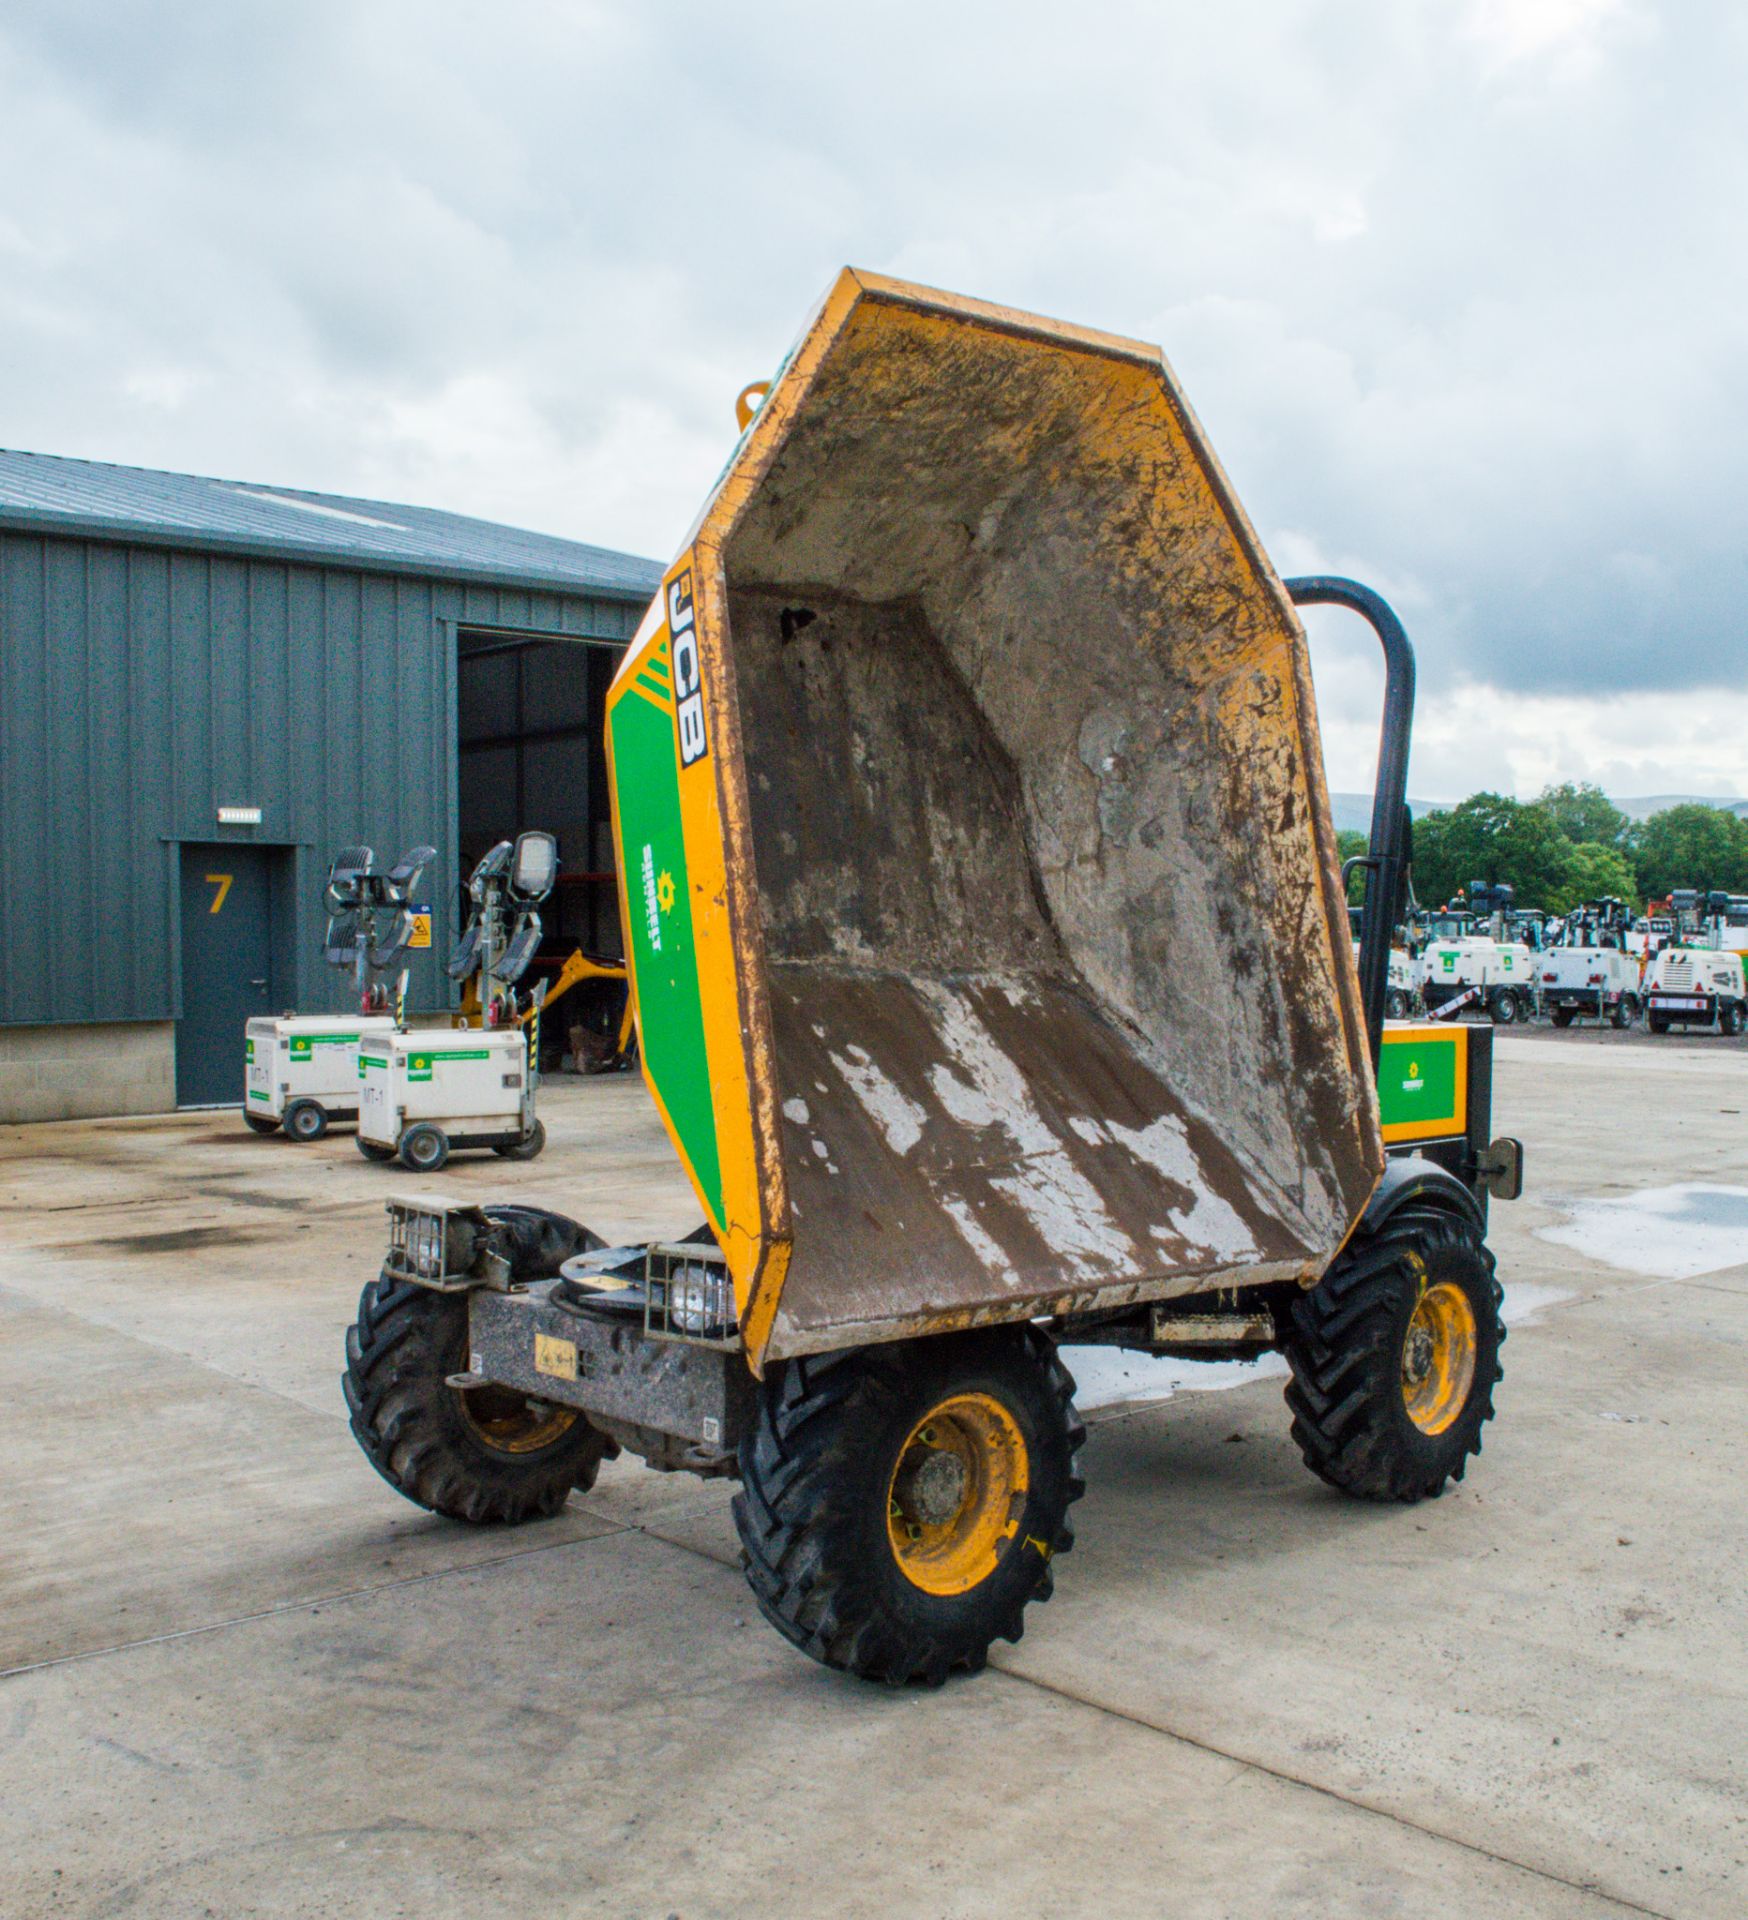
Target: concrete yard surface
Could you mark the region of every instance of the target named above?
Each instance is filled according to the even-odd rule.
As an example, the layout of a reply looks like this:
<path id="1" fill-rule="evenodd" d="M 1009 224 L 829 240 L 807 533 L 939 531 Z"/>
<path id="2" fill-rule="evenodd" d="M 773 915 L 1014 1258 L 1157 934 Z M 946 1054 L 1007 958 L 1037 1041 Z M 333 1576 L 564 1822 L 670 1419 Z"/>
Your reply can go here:
<path id="1" fill-rule="evenodd" d="M 1736 1047 L 1591 1045 L 1570 1035 L 1499 1038 L 1495 1126 L 1526 1141 L 1528 1194 L 1492 1216 L 1510 1323 L 1498 1417 L 1465 1482 L 1419 1508 L 1363 1507 L 1322 1488 L 1299 1464 L 1274 1368 L 1221 1369 L 1221 1391 L 1168 1391 L 1185 1366 L 1089 1367 L 1088 1486 L 1054 1596 L 986 1674 L 931 1692 L 886 1692 L 817 1669 L 765 1626 L 740 1575 L 726 1487 L 616 1461 L 554 1521 L 480 1532 L 422 1514 L 376 1478 L 349 1436 L 338 1384 L 344 1328 L 380 1257 L 389 1192 L 539 1199 L 626 1239 L 689 1231 L 699 1216 L 642 1088 L 631 1079 L 546 1084 L 547 1153 L 525 1166 L 466 1156 L 428 1180 L 363 1162 L 344 1132 L 310 1148 L 249 1136 L 228 1112 L 0 1129 L 0 1434 L 0 1917 L 103 1916 L 796 1915 L 1370 1917 L 1672 1915 L 1737 1920 L 1748 1911 L 1748 1512 L 1740 1463 L 1748 1308 L 1748 1068 Z"/>

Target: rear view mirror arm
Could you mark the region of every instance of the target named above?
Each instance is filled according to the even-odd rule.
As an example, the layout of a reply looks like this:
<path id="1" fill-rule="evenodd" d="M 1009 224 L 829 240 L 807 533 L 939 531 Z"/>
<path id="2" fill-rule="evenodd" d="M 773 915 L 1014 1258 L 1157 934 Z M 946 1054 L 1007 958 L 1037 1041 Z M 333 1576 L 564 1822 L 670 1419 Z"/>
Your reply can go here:
<path id="1" fill-rule="evenodd" d="M 1375 1070 L 1380 1060 L 1392 927 L 1407 875 L 1406 789 L 1415 692 L 1415 662 L 1412 646 L 1397 616 L 1381 595 L 1353 580 L 1337 576 L 1305 576 L 1283 582 L 1295 606 L 1322 604 L 1343 606 L 1367 619 L 1380 641 L 1385 657 L 1386 680 L 1378 764 L 1368 856 L 1364 857 L 1368 875 L 1362 910 L 1359 971 L 1368 1042 Z"/>

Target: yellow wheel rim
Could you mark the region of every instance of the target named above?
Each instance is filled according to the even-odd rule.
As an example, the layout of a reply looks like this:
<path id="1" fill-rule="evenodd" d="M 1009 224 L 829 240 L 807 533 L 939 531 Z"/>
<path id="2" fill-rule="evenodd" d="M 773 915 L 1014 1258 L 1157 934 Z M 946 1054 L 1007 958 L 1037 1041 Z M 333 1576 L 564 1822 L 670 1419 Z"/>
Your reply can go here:
<path id="1" fill-rule="evenodd" d="M 1409 1322 L 1402 1355 L 1402 1389 L 1407 1415 L 1420 1431 L 1432 1437 L 1443 1433 L 1453 1424 L 1467 1402 L 1474 1380 L 1476 1367 L 1477 1325 L 1473 1309 L 1463 1289 L 1446 1281 L 1425 1289 Z"/>
<path id="2" fill-rule="evenodd" d="M 554 1443 L 573 1426 L 578 1416 L 574 1410 L 530 1402 L 522 1392 L 495 1386 L 456 1391 L 465 1422 L 489 1449 L 512 1455 L 530 1454 Z"/>
<path id="3" fill-rule="evenodd" d="M 1020 1527 L 1029 1488 L 1029 1464 L 1026 1444 L 1014 1417 L 993 1396 L 972 1392 L 953 1396 L 936 1405 L 914 1426 L 899 1453 L 889 1484 L 887 1507 L 888 1536 L 892 1551 L 906 1578 L 925 1592 L 943 1596 L 961 1595 L 989 1577 Z"/>

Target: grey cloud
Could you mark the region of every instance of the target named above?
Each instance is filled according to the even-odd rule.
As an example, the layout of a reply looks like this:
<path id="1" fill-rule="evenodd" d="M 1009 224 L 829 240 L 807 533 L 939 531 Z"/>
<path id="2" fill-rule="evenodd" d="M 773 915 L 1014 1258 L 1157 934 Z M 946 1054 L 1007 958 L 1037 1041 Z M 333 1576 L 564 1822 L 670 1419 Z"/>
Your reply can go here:
<path id="1" fill-rule="evenodd" d="M 1385 578 L 1407 598 L 1431 691 L 1467 677 L 1528 690 L 1735 685 L 1742 676 L 1745 282 L 1744 26 L 1737 10 L 1603 0 L 1249 0 L 1169 7 L 700 5 L 66 5 L 27 0 L 0 29 L 0 442 L 442 503 L 663 554 L 721 463 L 733 391 L 773 363 L 833 270 L 847 259 L 1162 340 L 1267 542 Z"/>

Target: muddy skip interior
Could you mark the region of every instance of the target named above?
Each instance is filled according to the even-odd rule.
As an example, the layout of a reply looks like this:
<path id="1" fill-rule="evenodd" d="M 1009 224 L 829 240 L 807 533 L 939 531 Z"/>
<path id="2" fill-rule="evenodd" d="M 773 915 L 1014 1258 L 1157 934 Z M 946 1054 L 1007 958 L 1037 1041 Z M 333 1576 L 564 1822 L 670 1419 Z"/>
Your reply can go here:
<path id="1" fill-rule="evenodd" d="M 1218 483 L 1186 439 L 1155 369 L 1089 352 L 1004 354 L 1001 335 L 932 316 L 872 314 L 848 328 L 725 550 L 729 616 L 796 1238 L 783 1316 L 838 1330 L 902 1296 L 933 1309 L 1059 1292 L 1064 1271 L 1092 1289 L 1185 1290 L 1230 1266 L 1296 1271 L 1334 1245 L 1372 1177 L 1351 1030 L 1335 976 L 1323 837 L 1306 766 L 1315 742 L 1297 623 L 1262 575 Z"/>

